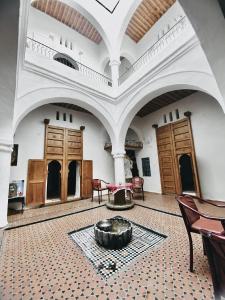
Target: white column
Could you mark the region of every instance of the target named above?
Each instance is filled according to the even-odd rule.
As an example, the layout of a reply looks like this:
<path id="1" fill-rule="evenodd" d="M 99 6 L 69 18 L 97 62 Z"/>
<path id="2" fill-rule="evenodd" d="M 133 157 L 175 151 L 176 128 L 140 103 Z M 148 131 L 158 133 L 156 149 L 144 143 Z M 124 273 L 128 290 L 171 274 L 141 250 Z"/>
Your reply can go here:
<path id="1" fill-rule="evenodd" d="M 8 203 L 8 194 L 10 175 L 10 165 L 11 159 L 12 145 L 0 141 L 0 228 L 5 227 L 8 223 L 7 219 Z"/>
<path id="2" fill-rule="evenodd" d="M 115 183 L 117 184 L 121 183 L 125 183 L 125 175 L 124 162 L 125 152 L 121 152 L 123 153 L 117 153 L 113 155 L 114 160 L 115 176 Z"/>
<path id="3" fill-rule="evenodd" d="M 121 62 L 118 60 L 111 60 L 110 63 L 111 69 L 112 79 L 113 87 L 114 87 L 118 88 L 119 72 L 119 67 Z"/>

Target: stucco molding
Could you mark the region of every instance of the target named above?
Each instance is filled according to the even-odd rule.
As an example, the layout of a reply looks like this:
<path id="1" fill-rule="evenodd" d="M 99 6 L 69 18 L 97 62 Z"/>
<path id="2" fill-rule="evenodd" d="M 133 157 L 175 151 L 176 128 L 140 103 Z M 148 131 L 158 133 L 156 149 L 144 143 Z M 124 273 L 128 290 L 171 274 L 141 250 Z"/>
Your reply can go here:
<path id="1" fill-rule="evenodd" d="M 0 152 L 6 152 L 11 153 L 13 150 L 13 143 L 8 141 L 2 140 L 0 138 Z"/>
<path id="2" fill-rule="evenodd" d="M 121 152 L 113 154 L 113 158 L 116 159 L 123 159 L 125 157 L 125 153 L 127 152 L 123 151 L 125 152 Z"/>

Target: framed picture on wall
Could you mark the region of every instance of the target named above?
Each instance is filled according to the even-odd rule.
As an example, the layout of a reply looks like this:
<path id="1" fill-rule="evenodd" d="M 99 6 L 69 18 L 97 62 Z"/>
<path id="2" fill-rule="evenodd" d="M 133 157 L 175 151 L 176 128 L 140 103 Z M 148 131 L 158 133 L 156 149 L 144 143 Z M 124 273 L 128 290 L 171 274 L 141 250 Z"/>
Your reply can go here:
<path id="1" fill-rule="evenodd" d="M 146 158 L 142 158 L 142 170 L 144 178 L 145 176 L 150 177 L 151 175 L 150 162 L 150 158 L 148 157 Z"/>
<path id="2" fill-rule="evenodd" d="M 18 144 L 14 144 L 13 146 L 13 150 L 11 156 L 11 166 L 17 166 L 18 156 Z"/>
<path id="3" fill-rule="evenodd" d="M 24 195 L 24 180 L 18 180 L 10 182 L 9 187 L 8 199 L 9 198 L 20 197 Z"/>

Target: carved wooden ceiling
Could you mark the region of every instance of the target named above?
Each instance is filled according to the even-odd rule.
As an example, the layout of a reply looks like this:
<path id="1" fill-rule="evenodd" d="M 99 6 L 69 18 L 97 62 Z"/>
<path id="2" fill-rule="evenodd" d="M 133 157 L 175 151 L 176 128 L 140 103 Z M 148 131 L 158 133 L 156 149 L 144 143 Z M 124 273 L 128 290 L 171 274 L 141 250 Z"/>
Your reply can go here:
<path id="1" fill-rule="evenodd" d="M 129 37 L 137 43 L 138 42 L 142 39 L 142 38 L 150 29 L 161 17 L 176 1 L 177 0 L 143 0 L 133 15 L 129 23 L 127 28 L 126 33 Z"/>
<path id="2" fill-rule="evenodd" d="M 160 109 L 168 105 L 183 99 L 184 98 L 191 95 L 197 91 L 191 90 L 186 89 L 184 90 L 177 90 L 166 93 L 155 98 L 148 103 L 139 111 L 137 115 L 140 117 L 143 117 Z"/>
<path id="3" fill-rule="evenodd" d="M 137 114 L 139 117 L 143 117 L 160 109 L 168 105 L 183 99 L 197 92 L 197 91 L 194 90 L 185 89 L 181 90 L 177 90 L 166 93 L 159 96 L 155 98 L 145 105 Z M 78 106 L 73 104 L 63 103 L 56 103 L 53 105 L 60 107 L 77 111 L 88 113 L 90 114 L 90 112 Z"/>
<path id="4" fill-rule="evenodd" d="M 67 109 L 73 110 L 76 111 L 83 112 L 91 114 L 91 113 L 83 108 L 82 108 L 79 106 L 73 104 L 65 103 L 54 103 L 53 105 Z"/>
<path id="5" fill-rule="evenodd" d="M 31 3 L 33 7 L 47 14 L 78 32 L 89 39 L 97 44 L 98 44 L 102 41 L 102 37 L 96 29 L 83 15 L 73 8 L 57 0 L 36 0 Z"/>

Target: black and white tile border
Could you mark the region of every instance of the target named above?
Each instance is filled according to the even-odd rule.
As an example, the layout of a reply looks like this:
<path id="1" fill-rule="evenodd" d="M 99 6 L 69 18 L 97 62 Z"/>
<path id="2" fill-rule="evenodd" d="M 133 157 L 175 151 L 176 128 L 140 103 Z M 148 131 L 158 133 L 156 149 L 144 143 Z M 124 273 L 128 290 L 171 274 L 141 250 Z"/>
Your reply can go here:
<path id="1" fill-rule="evenodd" d="M 166 237 L 164 234 L 159 233 L 130 221 L 132 224 L 133 230 L 133 234 L 132 241 L 125 247 L 119 250 L 112 250 L 106 249 L 98 245 L 95 240 L 94 233 L 94 225 L 82 228 L 76 231 L 69 233 L 70 238 L 81 248 L 87 258 L 91 261 L 93 265 L 96 270 L 104 280 L 106 280 L 127 266 L 132 262 L 138 257 L 147 251 L 164 241 Z"/>

